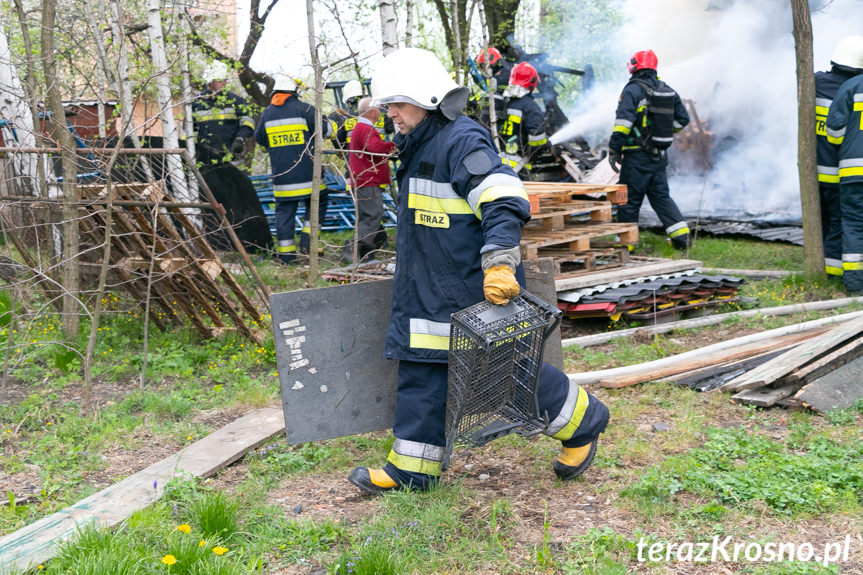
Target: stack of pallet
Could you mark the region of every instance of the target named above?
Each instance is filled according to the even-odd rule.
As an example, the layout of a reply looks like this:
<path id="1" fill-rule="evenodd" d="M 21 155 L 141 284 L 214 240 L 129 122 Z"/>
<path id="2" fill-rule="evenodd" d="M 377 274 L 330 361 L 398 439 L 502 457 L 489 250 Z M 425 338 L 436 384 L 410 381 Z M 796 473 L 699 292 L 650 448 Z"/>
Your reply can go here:
<path id="1" fill-rule="evenodd" d="M 863 396 L 863 317 L 858 317 L 834 327 L 817 336 L 808 338 L 788 350 L 724 383 L 717 389 L 736 393 L 731 399 L 737 403 L 752 404 L 765 407 L 777 404 L 791 406 L 805 406 L 823 412 L 851 406 Z"/>
<path id="2" fill-rule="evenodd" d="M 630 260 L 627 246 L 638 242 L 638 227 L 636 223 L 612 223 L 612 209 L 614 205 L 625 204 L 627 200 L 626 185 L 599 185 L 552 182 L 526 182 L 526 187 L 531 206 L 531 222 L 523 229 L 521 247 L 523 259 L 530 260 L 547 257 L 553 259 L 555 275 L 558 279 L 589 271 L 624 265 Z"/>

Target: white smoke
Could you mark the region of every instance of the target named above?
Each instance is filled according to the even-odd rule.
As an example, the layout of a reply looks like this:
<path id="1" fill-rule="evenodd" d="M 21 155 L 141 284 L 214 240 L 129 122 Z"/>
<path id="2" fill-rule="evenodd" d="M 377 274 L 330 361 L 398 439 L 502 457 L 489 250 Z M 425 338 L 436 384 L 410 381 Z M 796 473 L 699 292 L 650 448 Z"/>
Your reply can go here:
<path id="1" fill-rule="evenodd" d="M 672 176 L 670 183 L 673 197 L 687 217 L 733 215 L 738 218 L 748 214 L 754 219 L 799 220 L 801 212 L 797 166 L 797 100 L 795 50 L 790 3 L 786 0 L 628 0 L 622 7 L 625 19 L 614 44 L 620 51 L 620 79 L 596 88 L 594 97 L 604 99 L 568 112 L 573 122 L 554 137 L 559 141 L 604 124 L 607 137 L 612 129 L 617 98 L 627 79 L 625 62 L 633 52 L 650 48 L 658 55 L 660 77 L 680 93 L 682 98 L 693 100 L 700 119 L 708 125 L 713 145 L 713 169 L 705 176 Z M 863 1 L 857 0 L 811 1 L 815 69 L 828 70 L 831 51 L 843 36 L 862 33 Z"/>

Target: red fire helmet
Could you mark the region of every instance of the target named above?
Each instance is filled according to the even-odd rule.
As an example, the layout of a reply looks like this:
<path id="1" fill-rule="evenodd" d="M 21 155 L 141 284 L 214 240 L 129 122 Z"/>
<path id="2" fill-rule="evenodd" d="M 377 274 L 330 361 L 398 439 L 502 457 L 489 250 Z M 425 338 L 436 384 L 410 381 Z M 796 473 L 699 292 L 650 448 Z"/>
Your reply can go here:
<path id="1" fill-rule="evenodd" d="M 501 54 L 499 50 L 493 47 L 489 47 L 488 49 L 480 52 L 475 59 L 477 64 L 484 64 L 488 63 L 489 66 L 494 66 L 501 58 Z"/>
<path id="2" fill-rule="evenodd" d="M 533 91 L 537 86 L 539 82 L 538 74 L 534 66 L 527 62 L 520 62 L 513 67 L 511 73 L 510 73 L 509 84 L 523 87 L 531 91 Z"/>
<path id="3" fill-rule="evenodd" d="M 656 70 L 658 65 L 658 59 L 655 53 L 651 50 L 642 51 L 636 52 L 628 62 L 628 70 L 630 74 L 642 69 L 649 69 Z"/>

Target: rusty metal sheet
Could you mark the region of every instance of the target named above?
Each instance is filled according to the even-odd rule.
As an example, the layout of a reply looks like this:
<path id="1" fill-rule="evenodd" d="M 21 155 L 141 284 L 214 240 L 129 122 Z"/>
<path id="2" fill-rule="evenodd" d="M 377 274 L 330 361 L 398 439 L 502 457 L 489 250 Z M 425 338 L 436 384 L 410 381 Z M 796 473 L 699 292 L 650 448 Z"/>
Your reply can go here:
<path id="1" fill-rule="evenodd" d="M 289 445 L 386 429 L 392 427 L 397 385 L 397 362 L 383 359 L 384 341 L 390 314 L 392 279 L 371 282 L 273 294 L 271 300 L 276 356 L 284 410 L 286 435 Z"/>

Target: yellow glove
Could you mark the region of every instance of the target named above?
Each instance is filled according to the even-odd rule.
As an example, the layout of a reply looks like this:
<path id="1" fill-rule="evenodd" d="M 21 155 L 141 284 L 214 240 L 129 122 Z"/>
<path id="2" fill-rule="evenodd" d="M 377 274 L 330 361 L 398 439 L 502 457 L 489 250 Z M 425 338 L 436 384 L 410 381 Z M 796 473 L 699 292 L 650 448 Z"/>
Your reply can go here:
<path id="1" fill-rule="evenodd" d="M 498 265 L 490 268 L 485 272 L 484 281 L 484 293 L 486 300 L 496 305 L 508 305 L 510 298 L 517 296 L 520 292 L 520 287 L 511 268 L 505 265 Z"/>

